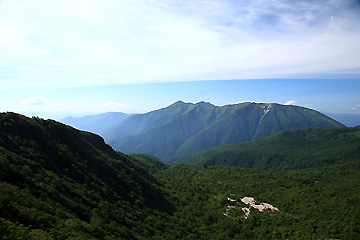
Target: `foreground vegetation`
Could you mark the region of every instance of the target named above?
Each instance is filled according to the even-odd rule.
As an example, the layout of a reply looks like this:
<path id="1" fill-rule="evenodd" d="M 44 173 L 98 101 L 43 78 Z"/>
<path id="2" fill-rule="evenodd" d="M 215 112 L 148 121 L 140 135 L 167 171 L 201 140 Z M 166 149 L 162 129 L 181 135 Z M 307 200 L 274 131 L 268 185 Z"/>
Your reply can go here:
<path id="1" fill-rule="evenodd" d="M 156 179 L 145 170 L 126 158 L 123 154 L 115 153 L 98 135 L 82 132 L 50 120 L 46 121 L 35 118 L 31 119 L 15 114 L 9 113 L 0 115 L 0 218 L 0 239 L 36 239 L 43 238 L 66 239 L 76 237 L 83 239 L 102 239 L 117 238 L 135 239 L 139 236 L 147 236 L 150 227 L 145 224 L 147 215 L 157 217 L 172 208 L 165 198 Z"/>
<path id="2" fill-rule="evenodd" d="M 224 167 L 214 167 L 178 165 L 161 172 L 158 176 L 166 184 L 167 190 L 174 200 L 177 210 L 171 218 L 170 226 L 177 226 L 172 230 L 175 237 L 167 236 L 171 239 L 257 239 L 357 239 L 360 235 L 360 223 L 359 219 L 360 210 L 357 204 L 359 200 L 360 186 L 360 178 L 359 165 L 355 170 L 353 163 L 332 168 L 289 171 L 270 171 Z M 280 209 L 281 213 L 251 211 L 249 218 L 245 220 L 243 212 L 238 210 L 230 213 L 229 217 L 224 217 L 225 207 L 229 204 L 227 199 L 230 195 L 234 200 L 246 196 L 254 197 L 257 201 L 269 203 Z"/>
<path id="3" fill-rule="evenodd" d="M 98 136 L 80 131 L 58 123 L 35 118 L 31 119 L 15 114 L 0 114 L 0 239 L 356 239 L 360 237 L 360 210 L 358 206 L 360 193 L 360 160 L 355 158 L 327 166 L 297 170 L 263 170 L 233 167 L 211 166 L 205 165 L 197 166 L 179 165 L 168 167 L 150 155 L 125 155 L 115 152 Z M 280 212 L 251 210 L 249 217 L 245 220 L 244 212 L 237 208 L 232 208 L 227 216 L 223 215 L 230 204 L 228 197 L 238 200 L 246 196 L 254 197 L 257 201 L 269 203 L 278 208 Z M 349 152 L 342 152 L 342 156 L 348 156 Z"/>

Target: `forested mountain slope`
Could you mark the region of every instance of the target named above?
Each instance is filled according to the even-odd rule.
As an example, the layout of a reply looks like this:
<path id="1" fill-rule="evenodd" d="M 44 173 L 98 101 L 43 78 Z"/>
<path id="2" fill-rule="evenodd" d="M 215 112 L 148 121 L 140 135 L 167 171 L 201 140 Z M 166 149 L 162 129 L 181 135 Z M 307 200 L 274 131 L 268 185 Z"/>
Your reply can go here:
<path id="1" fill-rule="evenodd" d="M 230 166 L 263 169 L 295 169 L 328 166 L 334 164 L 360 160 L 360 127 L 352 128 L 336 128 L 332 129 L 316 128 L 286 131 L 278 133 L 267 138 L 251 142 L 225 145 L 218 146 L 176 158 L 167 163 L 174 164 L 182 163 L 199 165 L 200 164 Z"/>
<path id="2" fill-rule="evenodd" d="M 156 212 L 160 211 L 164 213 L 169 210 L 171 205 L 165 199 L 156 179 L 145 170 L 138 166 L 121 154 L 114 151 L 110 146 L 106 145 L 101 137 L 90 133 L 80 131 L 54 121 L 35 118 L 31 119 L 14 113 L 0 113 L 0 239 L 15 239 L 24 233 L 28 237 L 38 235 L 46 239 L 54 238 L 59 239 L 77 238 L 82 239 L 104 239 L 111 236 L 118 238 L 135 239 L 137 235 L 146 236 L 147 227 L 146 220 L 147 216 L 156 216 Z"/>
<path id="3" fill-rule="evenodd" d="M 275 171 L 213 166 L 192 166 L 180 165 L 169 167 L 152 156 L 135 154 L 128 156 L 114 151 L 97 135 L 80 131 L 51 120 L 32 119 L 13 113 L 1 113 L 0 118 L 0 239 L 82 239 L 155 239 L 166 240 L 187 239 L 191 240 L 210 239 L 358 239 L 360 235 L 360 211 L 356 204 L 360 193 L 360 166 L 359 159 L 325 167 L 299 170 Z M 261 212 L 249 207 L 250 215 L 245 218 L 242 206 L 237 203 L 244 197 L 252 197 L 261 203 L 269 203 L 277 207 L 279 211 L 266 210 Z M 346 134 L 358 136 L 356 131 Z"/>
<path id="4" fill-rule="evenodd" d="M 128 154 L 130 155 L 126 155 L 128 159 L 141 166 L 146 169 L 151 173 L 156 173 L 162 170 L 164 170 L 168 168 L 169 166 L 165 164 L 160 160 L 153 156 L 145 154 Z"/>
<path id="5" fill-rule="evenodd" d="M 360 210 L 356 203 L 359 199 L 360 189 L 360 161 L 356 163 L 350 163 L 316 169 L 277 171 L 235 168 L 235 167 L 177 165 L 160 172 L 157 176 L 166 186 L 169 192 L 173 193 L 173 202 L 179 208 L 168 221 L 168 226 L 174 227 L 170 230 L 164 230 L 161 234 L 166 239 L 290 239 L 360 239 Z M 239 201 L 244 197 L 254 197 L 256 201 L 269 203 L 278 208 L 280 212 L 268 210 L 261 212 L 251 208 L 249 217 L 245 220 L 243 208 L 230 199 Z M 229 214 L 224 216 L 228 208 Z"/>
<path id="6" fill-rule="evenodd" d="M 130 117 L 103 135 L 107 141 L 115 149 L 127 153 L 147 153 L 162 159 L 189 153 L 196 151 L 223 144 L 235 143 L 260 139 L 266 137 L 283 130 L 309 128 L 312 127 L 325 127 L 330 128 L 343 126 L 343 125 L 316 111 L 301 107 L 262 103 L 243 103 L 218 107 L 211 104 L 202 102 L 195 104 L 178 101 L 168 107 L 151 112 Z"/>

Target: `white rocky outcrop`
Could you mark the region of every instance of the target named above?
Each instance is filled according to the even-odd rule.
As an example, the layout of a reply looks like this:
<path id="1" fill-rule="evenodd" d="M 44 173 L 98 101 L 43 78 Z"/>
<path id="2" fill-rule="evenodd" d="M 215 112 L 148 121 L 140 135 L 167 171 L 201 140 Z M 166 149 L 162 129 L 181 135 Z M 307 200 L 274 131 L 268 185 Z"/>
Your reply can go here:
<path id="1" fill-rule="evenodd" d="M 244 197 L 240 199 L 241 202 L 247 205 L 249 205 L 249 207 L 241 207 L 241 203 L 233 199 L 228 197 L 227 200 L 231 202 L 236 202 L 243 212 L 245 213 L 244 218 L 247 219 L 250 214 L 251 208 L 254 208 L 262 212 L 268 209 L 272 210 L 273 211 L 279 211 L 279 209 L 270 204 L 266 203 L 257 203 L 253 197 Z M 237 207 L 233 206 L 227 206 L 227 208 L 224 214 L 226 216 L 230 215 L 229 214 L 230 209 L 235 208 Z"/>
<path id="2" fill-rule="evenodd" d="M 245 197 L 241 199 L 242 202 L 250 206 L 251 207 L 258 209 L 259 211 L 263 211 L 267 209 L 269 209 L 273 211 L 279 211 L 279 209 L 275 207 L 270 204 L 266 203 L 262 203 L 256 204 L 256 202 L 254 198 L 250 197 Z"/>

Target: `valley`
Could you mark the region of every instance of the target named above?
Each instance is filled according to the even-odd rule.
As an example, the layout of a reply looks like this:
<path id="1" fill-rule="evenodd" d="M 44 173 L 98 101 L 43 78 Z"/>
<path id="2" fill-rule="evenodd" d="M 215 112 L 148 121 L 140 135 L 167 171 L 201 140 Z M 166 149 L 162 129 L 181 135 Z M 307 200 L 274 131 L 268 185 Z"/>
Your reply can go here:
<path id="1" fill-rule="evenodd" d="M 100 136 L 79 130 L 55 121 L 27 117 L 14 113 L 0 113 L 0 239 L 206 239 L 357 239 L 360 235 L 360 210 L 357 205 L 360 194 L 360 127 L 348 128 L 318 113 L 299 108 L 284 109 L 280 106 L 264 104 L 258 105 L 250 103 L 218 108 L 206 103 L 196 104 L 177 103 L 169 108 L 165 108 L 149 115 L 134 115 L 140 124 L 128 131 L 142 131 L 150 128 L 139 120 L 143 118 L 154 119 L 157 130 L 148 130 L 159 136 L 164 122 L 184 131 L 181 136 L 191 130 L 180 123 L 196 119 L 202 119 L 200 126 L 205 124 L 217 126 L 223 132 L 231 122 L 225 115 L 245 110 L 257 113 L 255 123 L 259 125 L 282 115 L 299 117 L 300 112 L 304 112 L 313 123 L 326 125 L 321 128 L 289 129 L 254 141 L 215 146 L 211 148 L 172 158 L 169 165 L 149 154 L 126 154 L 113 150 Z M 224 112 L 222 118 L 213 112 Z M 215 118 L 224 120 L 216 124 Z M 168 112 L 159 119 L 162 111 Z M 280 109 L 278 113 L 272 113 L 276 108 Z M 181 115 L 171 116 L 174 111 Z M 278 122 L 274 126 L 284 126 Z"/>
<path id="2" fill-rule="evenodd" d="M 283 240 L 360 240 L 360 0 L 272 0 L 205 0 L 196 1 L 138 0 L 44 1 L 0 0 L 0 240 Z"/>

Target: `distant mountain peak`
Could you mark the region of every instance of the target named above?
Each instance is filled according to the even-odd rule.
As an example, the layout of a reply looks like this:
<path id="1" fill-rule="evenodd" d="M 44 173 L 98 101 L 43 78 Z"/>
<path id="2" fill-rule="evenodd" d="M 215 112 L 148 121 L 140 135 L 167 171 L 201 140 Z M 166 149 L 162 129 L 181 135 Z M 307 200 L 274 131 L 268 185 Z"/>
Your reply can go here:
<path id="1" fill-rule="evenodd" d="M 212 104 L 213 103 L 202 101 L 199 102 L 195 104 L 197 105 L 204 106 L 216 106 Z"/>
<path id="2" fill-rule="evenodd" d="M 180 100 L 177 101 L 169 105 L 168 107 L 176 106 L 180 106 L 188 104 L 193 104 L 191 103 L 185 103 L 184 101 Z"/>
<path id="3" fill-rule="evenodd" d="M 186 105 L 191 105 L 206 106 L 214 107 L 216 105 L 211 104 L 213 103 L 202 101 L 195 103 L 189 102 L 185 102 L 181 100 L 179 100 L 170 105 L 171 106 Z"/>
<path id="4" fill-rule="evenodd" d="M 264 138 L 280 131 L 294 129 L 314 127 L 339 127 L 344 126 L 316 111 L 295 106 L 286 106 L 274 103 L 250 103 L 236 104 L 217 107 L 204 101 L 196 103 L 186 103 L 179 101 L 167 107 L 135 117 L 129 117 L 113 129 L 104 134 L 105 140 L 115 149 L 127 153 L 144 153 L 153 155 L 159 158 L 169 158 L 189 153 L 222 144 L 236 143 Z"/>

